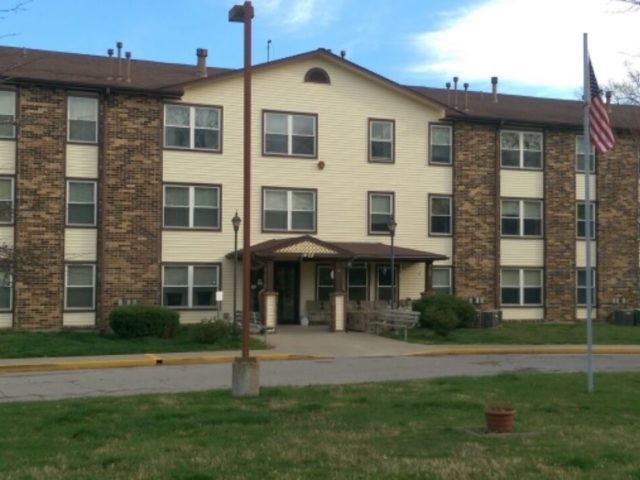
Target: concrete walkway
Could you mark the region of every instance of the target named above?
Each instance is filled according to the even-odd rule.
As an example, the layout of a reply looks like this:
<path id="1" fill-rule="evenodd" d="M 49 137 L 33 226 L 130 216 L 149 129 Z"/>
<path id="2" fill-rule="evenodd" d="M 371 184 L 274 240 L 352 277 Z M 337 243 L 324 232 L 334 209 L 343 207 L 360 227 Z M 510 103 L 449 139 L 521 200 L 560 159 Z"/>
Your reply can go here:
<path id="1" fill-rule="evenodd" d="M 250 353 L 261 361 L 318 359 L 325 358 L 433 356 L 458 355 L 506 354 L 582 354 L 586 352 L 586 345 L 430 345 L 413 344 L 360 332 L 338 333 L 329 333 L 325 327 L 284 326 L 279 328 L 277 333 L 266 336 L 270 348 L 266 350 L 254 350 Z M 166 353 L 149 353 L 122 355 L 18 359 L 0 359 L 0 373 L 113 368 L 167 365 L 180 365 L 218 363 L 230 363 L 241 354 L 237 351 Z M 640 346 L 599 345 L 594 347 L 594 354 L 640 354 Z"/>

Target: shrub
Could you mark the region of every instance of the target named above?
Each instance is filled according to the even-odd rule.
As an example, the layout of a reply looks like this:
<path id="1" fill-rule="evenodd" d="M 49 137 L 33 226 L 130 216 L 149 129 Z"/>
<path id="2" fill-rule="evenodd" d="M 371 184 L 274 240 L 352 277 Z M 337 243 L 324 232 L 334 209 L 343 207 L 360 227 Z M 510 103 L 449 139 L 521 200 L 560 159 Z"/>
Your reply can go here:
<path id="1" fill-rule="evenodd" d="M 213 344 L 231 335 L 232 331 L 232 324 L 224 320 L 214 320 L 210 319 L 208 320 L 203 320 L 198 324 L 194 326 L 193 333 L 193 340 L 199 343 L 206 344 Z"/>
<path id="2" fill-rule="evenodd" d="M 415 301 L 412 306 L 413 310 L 421 312 L 420 321 L 420 326 L 424 328 L 434 328 L 433 319 L 435 311 L 448 311 L 452 313 L 455 318 L 457 323 L 453 328 L 468 328 L 473 325 L 476 315 L 474 307 L 464 300 L 453 295 L 439 294 L 434 295 L 428 295 Z"/>
<path id="3" fill-rule="evenodd" d="M 109 325 L 116 335 L 122 338 L 135 338 L 149 336 L 154 336 L 162 338 L 171 338 L 175 336 L 179 325 L 179 314 L 176 312 L 165 307 L 153 305 L 127 305 L 114 308 L 109 315 Z"/>
<path id="4" fill-rule="evenodd" d="M 430 313 L 432 328 L 438 335 L 447 336 L 449 332 L 459 327 L 459 321 L 455 314 L 452 310 L 436 309 Z"/>

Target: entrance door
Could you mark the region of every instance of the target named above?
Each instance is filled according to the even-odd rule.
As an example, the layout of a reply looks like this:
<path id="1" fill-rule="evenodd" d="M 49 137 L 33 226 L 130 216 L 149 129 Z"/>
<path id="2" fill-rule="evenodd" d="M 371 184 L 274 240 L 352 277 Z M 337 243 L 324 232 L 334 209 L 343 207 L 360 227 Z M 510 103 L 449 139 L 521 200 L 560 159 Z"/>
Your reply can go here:
<path id="1" fill-rule="evenodd" d="M 298 324 L 299 302 L 300 268 L 299 263 L 289 262 L 276 262 L 274 265 L 274 288 L 278 295 L 278 299 L 277 303 L 278 307 L 278 324 Z"/>

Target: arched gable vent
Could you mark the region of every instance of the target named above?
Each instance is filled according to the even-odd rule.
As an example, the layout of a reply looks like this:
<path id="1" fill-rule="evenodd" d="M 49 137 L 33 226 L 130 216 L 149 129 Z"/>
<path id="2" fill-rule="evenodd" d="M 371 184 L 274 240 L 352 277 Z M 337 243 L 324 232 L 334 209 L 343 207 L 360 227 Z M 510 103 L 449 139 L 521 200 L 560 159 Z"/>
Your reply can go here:
<path id="1" fill-rule="evenodd" d="M 321 68 L 315 67 L 308 70 L 305 75 L 304 80 L 305 82 L 309 82 L 327 84 L 331 84 L 330 78 L 327 72 Z"/>

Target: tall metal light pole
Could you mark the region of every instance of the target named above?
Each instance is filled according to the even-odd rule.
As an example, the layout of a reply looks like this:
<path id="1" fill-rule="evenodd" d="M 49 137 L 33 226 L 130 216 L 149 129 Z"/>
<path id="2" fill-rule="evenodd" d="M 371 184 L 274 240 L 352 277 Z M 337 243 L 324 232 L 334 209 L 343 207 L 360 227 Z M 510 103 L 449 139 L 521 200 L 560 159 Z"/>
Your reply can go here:
<path id="1" fill-rule="evenodd" d="M 394 217 L 391 217 L 388 222 L 388 228 L 390 236 L 391 244 L 391 296 L 392 294 L 391 303 L 391 308 L 394 309 L 396 308 L 396 302 L 395 279 L 395 251 L 394 242 L 395 232 L 397 225 Z"/>
<path id="2" fill-rule="evenodd" d="M 232 314 L 233 326 L 234 335 L 237 329 L 237 321 L 236 317 L 237 305 L 237 274 L 238 252 L 238 247 L 237 243 L 238 239 L 238 233 L 241 222 L 241 219 L 238 215 L 237 209 L 235 214 L 231 220 L 234 231 L 234 256 L 233 279 L 233 312 Z"/>
<path id="3" fill-rule="evenodd" d="M 229 21 L 243 23 L 244 27 L 244 67 L 243 72 L 244 84 L 243 93 L 244 97 L 243 128 L 244 150 L 243 175 L 243 214 L 244 218 L 243 233 L 243 273 L 242 346 L 242 356 L 233 363 L 234 369 L 232 375 L 232 391 L 235 396 L 257 395 L 259 391 L 259 373 L 257 360 L 249 357 L 250 303 L 251 249 L 250 238 L 250 225 L 251 213 L 250 206 L 251 184 L 251 77 L 252 71 L 251 50 L 252 36 L 251 29 L 254 10 L 250 0 L 241 5 L 234 5 L 229 11 Z"/>

